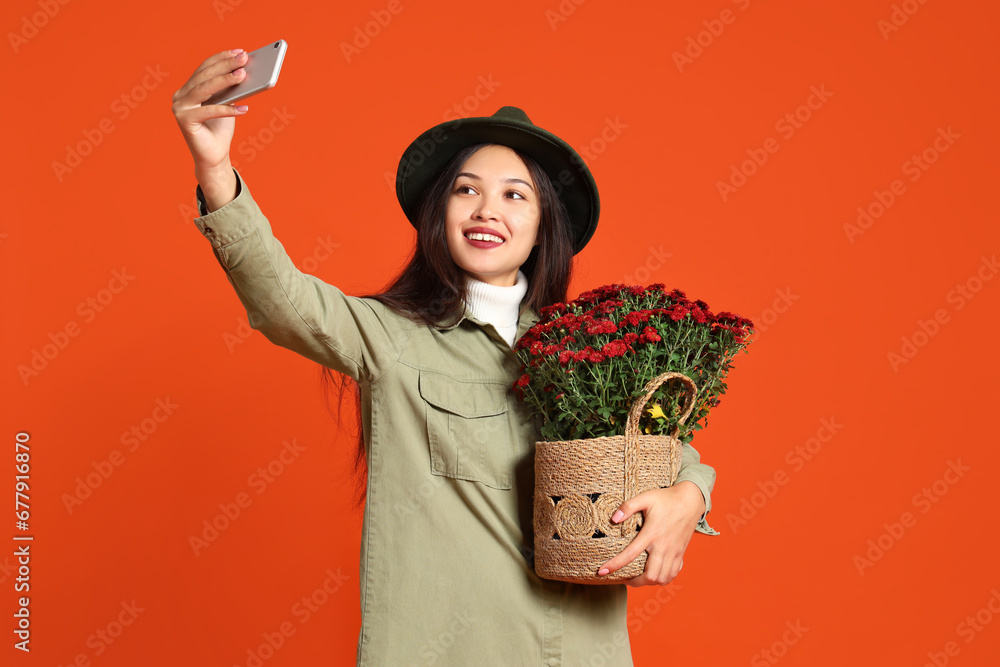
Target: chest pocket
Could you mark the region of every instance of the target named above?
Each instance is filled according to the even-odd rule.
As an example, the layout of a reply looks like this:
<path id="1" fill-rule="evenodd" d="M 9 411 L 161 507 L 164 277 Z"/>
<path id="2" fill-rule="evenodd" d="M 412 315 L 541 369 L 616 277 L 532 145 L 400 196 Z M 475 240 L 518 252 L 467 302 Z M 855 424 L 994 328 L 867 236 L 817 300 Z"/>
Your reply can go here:
<path id="1" fill-rule="evenodd" d="M 510 489 L 513 475 L 514 455 L 508 423 L 507 384 L 461 381 L 441 374 L 421 371 L 419 378 L 419 392 L 425 403 L 431 470 L 433 474 L 477 482 L 499 489 Z"/>

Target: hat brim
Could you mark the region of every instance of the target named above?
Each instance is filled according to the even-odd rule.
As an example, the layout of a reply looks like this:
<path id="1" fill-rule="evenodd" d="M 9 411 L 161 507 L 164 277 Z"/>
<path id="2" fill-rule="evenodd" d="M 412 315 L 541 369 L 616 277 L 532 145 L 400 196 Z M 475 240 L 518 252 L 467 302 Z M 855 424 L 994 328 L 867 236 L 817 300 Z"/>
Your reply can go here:
<path id="1" fill-rule="evenodd" d="M 574 254 L 580 252 L 596 231 L 600 207 L 596 182 L 583 160 L 572 147 L 555 135 L 531 124 L 514 119 L 508 120 L 494 116 L 459 119 L 442 123 L 421 134 L 403 153 L 397 169 L 396 192 L 399 202 L 411 224 L 417 226 L 417 212 L 422 194 L 457 153 L 467 146 L 479 143 L 504 145 L 524 153 L 534 159 L 548 175 L 569 216 L 573 232 Z"/>

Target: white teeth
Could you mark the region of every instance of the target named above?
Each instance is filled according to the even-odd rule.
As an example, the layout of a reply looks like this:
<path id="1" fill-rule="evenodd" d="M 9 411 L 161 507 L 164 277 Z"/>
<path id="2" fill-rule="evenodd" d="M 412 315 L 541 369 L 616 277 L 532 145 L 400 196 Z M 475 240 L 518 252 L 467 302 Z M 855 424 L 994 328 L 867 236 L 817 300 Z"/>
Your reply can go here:
<path id="1" fill-rule="evenodd" d="M 476 240 L 500 243 L 503 243 L 503 239 L 495 235 L 490 234 L 478 233 L 471 233 L 466 235 L 468 239 L 472 240 Z"/>

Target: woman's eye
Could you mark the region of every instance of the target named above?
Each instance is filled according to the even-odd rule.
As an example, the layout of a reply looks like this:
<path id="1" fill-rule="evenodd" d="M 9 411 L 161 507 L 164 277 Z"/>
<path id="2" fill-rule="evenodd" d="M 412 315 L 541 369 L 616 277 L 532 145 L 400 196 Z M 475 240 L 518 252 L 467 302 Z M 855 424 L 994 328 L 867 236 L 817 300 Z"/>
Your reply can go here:
<path id="1" fill-rule="evenodd" d="M 470 185 L 461 185 L 456 188 L 456 193 L 466 194 L 470 193 L 475 191 Z"/>
<path id="2" fill-rule="evenodd" d="M 522 199 L 526 198 L 519 192 L 515 191 L 509 191 L 507 194 L 513 198 L 518 199 Z"/>

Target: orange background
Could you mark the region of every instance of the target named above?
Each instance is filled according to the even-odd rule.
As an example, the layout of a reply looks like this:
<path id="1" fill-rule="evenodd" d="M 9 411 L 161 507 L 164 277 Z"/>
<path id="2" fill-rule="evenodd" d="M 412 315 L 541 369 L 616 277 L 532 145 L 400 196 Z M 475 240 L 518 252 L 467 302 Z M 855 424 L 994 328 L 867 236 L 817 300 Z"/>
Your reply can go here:
<path id="1" fill-rule="evenodd" d="M 3 505 L 11 508 L 14 434 L 25 430 L 31 437 L 31 654 L 12 650 L 14 516 L 3 516 L 0 580 L 4 664 L 91 665 L 247 665 L 248 654 L 288 620 L 296 630 L 264 665 L 351 665 L 359 630 L 358 563 L 361 512 L 351 508 L 350 437 L 340 435 L 323 406 L 316 365 L 246 331 L 246 314 L 193 222 L 193 164 L 170 111 L 170 96 L 213 52 L 285 39 L 290 45 L 278 87 L 248 101 L 250 112 L 238 121 L 233 156 L 292 259 L 350 293 L 377 291 L 405 260 L 413 238 L 389 184 L 404 146 L 458 105 L 462 115 L 488 115 L 511 103 L 585 153 L 602 192 L 601 226 L 578 262 L 571 294 L 612 281 L 661 282 L 766 325 L 730 377 L 730 392 L 693 443 L 718 474 L 709 520 L 722 536 L 693 536 L 681 575 L 669 587 L 629 589 L 634 664 L 735 665 L 992 665 L 1000 649 L 1000 575 L 996 567 L 997 333 L 1000 281 L 988 262 L 997 254 L 997 8 L 982 2 L 655 2 L 416 2 L 328 3 L 237 1 L 155 3 L 12 0 L 3 8 L 4 148 L 0 263 L 3 273 Z M 253 502 L 197 556 L 188 540 L 242 492 Z M 293 440 L 305 450 L 258 494 L 249 478 Z M 68 512 L 64 497 L 117 450 L 122 463 Z M 303 623 L 293 605 L 323 586 L 329 570 L 344 577 L 339 589 Z M 766 161 L 724 198 L 717 184 L 767 144 Z M 898 178 L 895 201 L 859 235 L 844 230 L 881 194 L 885 202 Z M 390 20 L 349 60 L 342 50 L 374 17 Z M 142 610 L 110 645 L 97 639 L 133 601 Z M 65 343 L 35 376 L 18 373 L 53 337 Z M 82 142 L 86 155 L 67 173 L 52 166 Z M 700 35 L 703 50 L 679 68 L 674 58 Z M 144 424 L 148 431 L 131 452 L 122 437 Z M 907 171 L 907 163 L 927 149 L 927 171 Z M 933 147 L 940 127 L 954 138 L 940 154 Z M 177 406 L 160 423 L 157 399 Z M 798 128 L 775 124 L 798 111 Z M 112 280 L 116 270 L 132 276 L 124 287 Z M 794 451 L 813 446 L 808 462 Z"/>

